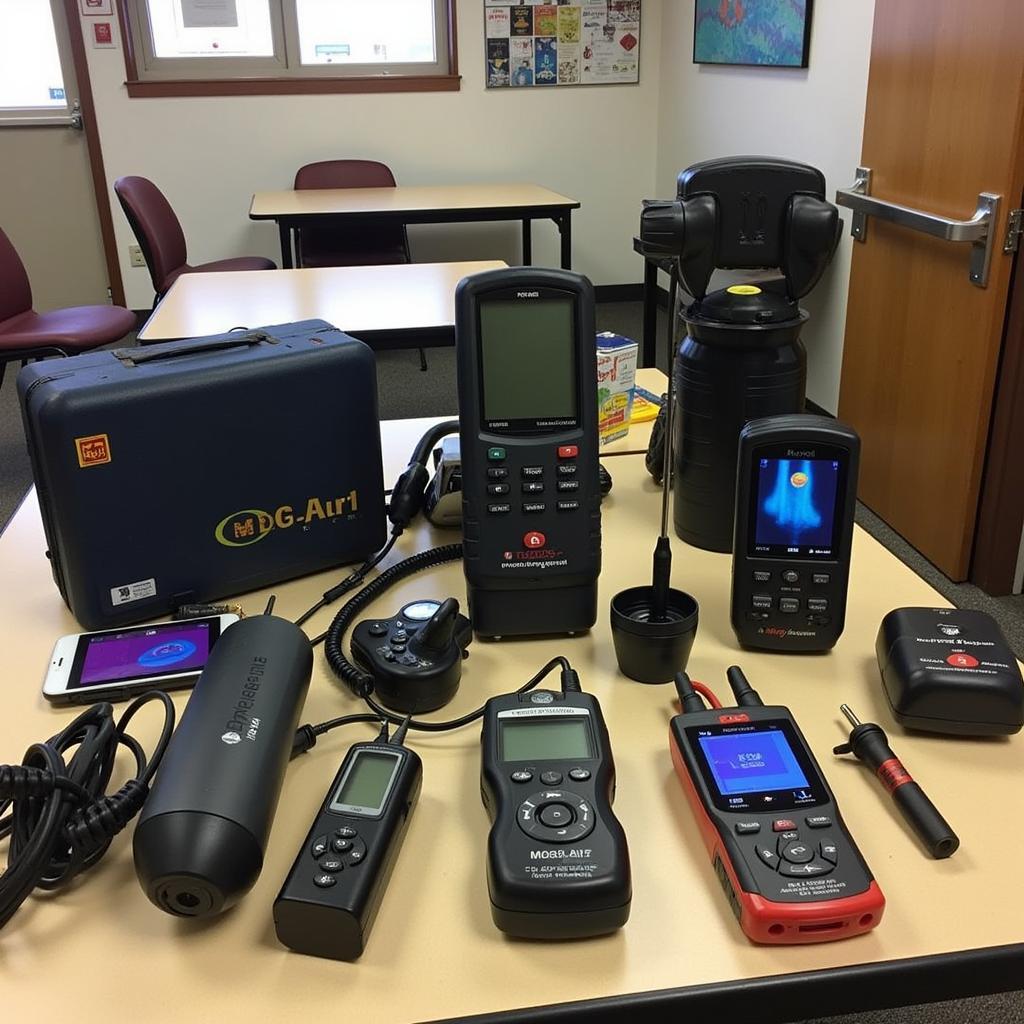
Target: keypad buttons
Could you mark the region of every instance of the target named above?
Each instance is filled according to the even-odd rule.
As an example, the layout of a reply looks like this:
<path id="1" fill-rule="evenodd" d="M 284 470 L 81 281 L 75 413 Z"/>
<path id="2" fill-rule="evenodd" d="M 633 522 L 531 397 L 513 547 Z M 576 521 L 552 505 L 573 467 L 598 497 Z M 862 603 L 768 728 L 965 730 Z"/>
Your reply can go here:
<path id="1" fill-rule="evenodd" d="M 337 880 L 334 874 L 326 872 L 322 872 L 314 875 L 313 879 L 314 885 L 320 888 L 329 888 L 335 885 Z"/>
<path id="2" fill-rule="evenodd" d="M 555 786 L 560 784 L 562 780 L 562 774 L 559 772 L 550 770 L 541 773 L 540 780 L 543 784 L 550 786 Z"/>
<path id="3" fill-rule="evenodd" d="M 311 845 L 310 851 L 313 858 L 318 858 L 328 851 L 328 837 L 325 835 L 316 838 Z"/>
<path id="4" fill-rule="evenodd" d="M 541 478 L 543 475 L 543 466 L 523 466 L 521 469 L 521 477 L 524 479 L 532 479 Z"/>
<path id="5" fill-rule="evenodd" d="M 355 838 L 358 834 L 358 830 L 351 826 L 346 825 L 335 829 L 334 834 L 336 837 L 343 838 Z"/>
<path id="6" fill-rule="evenodd" d="M 557 488 L 559 492 L 564 492 L 579 491 L 579 480 L 559 480 L 557 483 Z"/>
<path id="7" fill-rule="evenodd" d="M 561 459 L 577 458 L 579 449 L 577 445 L 563 445 L 558 447 L 558 457 Z"/>
<path id="8" fill-rule="evenodd" d="M 734 831 L 739 835 L 745 835 L 756 834 L 760 832 L 761 828 L 760 822 L 754 821 L 737 822 L 734 827 Z"/>
<path id="9" fill-rule="evenodd" d="M 752 574 L 753 581 L 757 583 L 766 583 L 771 581 L 772 574 L 769 570 L 755 570 Z"/>
<path id="10" fill-rule="evenodd" d="M 527 494 L 542 493 L 544 490 L 544 483 L 541 481 L 529 481 L 521 483 L 521 489 L 522 493 Z"/>
<path id="11" fill-rule="evenodd" d="M 543 513 L 546 509 L 546 502 L 531 501 L 533 502 L 524 502 L 522 505 L 522 512 L 525 514 L 530 514 Z"/>
<path id="12" fill-rule="evenodd" d="M 574 500 L 562 500 L 557 502 L 557 508 L 559 512 L 566 512 L 579 510 L 580 505 L 579 501 Z"/>
<path id="13" fill-rule="evenodd" d="M 807 602 L 808 611 L 815 613 L 823 613 L 829 610 L 829 605 L 828 598 L 809 598 Z"/>
<path id="14" fill-rule="evenodd" d="M 816 829 L 831 827 L 832 823 L 832 819 L 828 816 L 822 815 L 815 815 L 813 816 L 806 816 L 804 820 L 806 824 L 809 828 Z"/>
<path id="15" fill-rule="evenodd" d="M 517 822 L 521 830 L 531 838 L 553 843 L 573 843 L 588 835 L 594 828 L 594 812 L 588 801 L 571 792 L 553 789 L 548 789 L 533 793 L 519 804 L 516 814 Z M 564 825 L 552 826 L 545 821 L 561 820 L 567 811 L 570 819 Z"/>
<path id="16" fill-rule="evenodd" d="M 837 864 L 838 860 L 838 848 L 836 843 L 830 836 L 822 836 L 819 845 L 819 849 L 821 857 L 833 864 Z"/>
<path id="17" fill-rule="evenodd" d="M 321 871 L 334 874 L 343 870 L 344 864 L 343 860 L 339 857 L 335 855 L 329 855 L 322 858 L 319 862 L 319 866 Z"/>
<path id="18" fill-rule="evenodd" d="M 576 475 L 577 471 L 577 464 L 573 463 L 562 463 L 557 466 L 557 472 L 560 477 L 567 477 Z"/>
<path id="19" fill-rule="evenodd" d="M 799 832 L 795 830 L 788 830 L 779 833 L 778 840 L 780 849 L 787 843 L 799 839 Z"/>
<path id="20" fill-rule="evenodd" d="M 523 538 L 523 544 L 530 550 L 542 548 L 546 543 L 546 537 L 543 533 L 534 530 L 526 533 Z"/>
<path id="21" fill-rule="evenodd" d="M 348 838 L 336 836 L 331 843 L 331 849 L 337 853 L 344 853 L 349 851 L 353 846 L 353 840 Z"/>
<path id="22" fill-rule="evenodd" d="M 782 597 L 779 601 L 779 608 L 780 612 L 788 614 L 798 613 L 800 607 L 800 603 L 799 599 L 786 597 Z"/>
<path id="23" fill-rule="evenodd" d="M 489 480 L 502 480 L 507 478 L 509 473 L 508 469 L 505 467 L 488 467 L 486 473 Z"/>
<path id="24" fill-rule="evenodd" d="M 775 832 L 783 832 L 795 830 L 797 826 L 795 822 L 790 819 L 775 819 L 772 824 L 772 830 Z"/>
<path id="25" fill-rule="evenodd" d="M 532 771 L 521 769 L 510 772 L 510 777 L 511 781 L 520 784 L 531 782 L 534 778 Z"/>
<path id="26" fill-rule="evenodd" d="M 572 812 L 568 807 L 562 804 L 553 803 L 545 806 L 539 811 L 538 818 L 542 824 L 550 828 L 561 828 L 569 825 L 572 821 Z"/>
<path id="27" fill-rule="evenodd" d="M 812 583 L 816 585 L 826 585 L 830 583 L 831 577 L 829 573 L 812 573 Z"/>
<path id="28" fill-rule="evenodd" d="M 510 490 L 510 485 L 506 483 L 500 484 L 489 484 L 487 487 L 487 494 L 493 496 L 500 496 L 509 494 Z"/>
<path id="29" fill-rule="evenodd" d="M 799 573 L 794 570 L 791 569 L 783 571 L 781 579 L 788 584 L 795 584 L 799 582 Z"/>
<path id="30" fill-rule="evenodd" d="M 776 851 L 767 846 L 759 844 L 755 847 L 757 855 L 762 862 L 774 870 L 778 867 L 780 860 L 779 856 Z"/>
<path id="31" fill-rule="evenodd" d="M 488 460 L 493 461 L 503 461 L 506 457 L 506 448 L 499 446 L 493 446 L 488 448 L 487 455 Z"/>
<path id="32" fill-rule="evenodd" d="M 375 637 L 379 637 L 387 635 L 388 631 L 388 627 L 386 623 L 376 622 L 371 624 L 368 630 L 370 636 Z"/>
<path id="33" fill-rule="evenodd" d="M 779 864 L 779 874 L 788 877 L 809 877 L 826 874 L 833 870 L 833 865 L 821 860 L 814 860 L 807 863 L 791 863 L 784 861 Z"/>
<path id="34" fill-rule="evenodd" d="M 793 863 L 808 863 L 814 859 L 815 852 L 813 847 L 804 842 L 798 841 L 794 841 L 789 843 L 782 848 L 781 855 L 786 862 Z"/>
<path id="35" fill-rule="evenodd" d="M 508 514 L 511 510 L 511 504 L 507 503 L 490 503 L 487 507 L 489 514 Z"/>
<path id="36" fill-rule="evenodd" d="M 573 768 L 568 773 L 569 778 L 574 781 L 579 782 L 588 781 L 591 777 L 591 773 L 589 770 L 581 768 Z"/>
<path id="37" fill-rule="evenodd" d="M 773 605 L 773 600 L 770 594 L 756 594 L 751 596 L 751 606 L 753 610 L 767 611 L 772 609 Z"/>

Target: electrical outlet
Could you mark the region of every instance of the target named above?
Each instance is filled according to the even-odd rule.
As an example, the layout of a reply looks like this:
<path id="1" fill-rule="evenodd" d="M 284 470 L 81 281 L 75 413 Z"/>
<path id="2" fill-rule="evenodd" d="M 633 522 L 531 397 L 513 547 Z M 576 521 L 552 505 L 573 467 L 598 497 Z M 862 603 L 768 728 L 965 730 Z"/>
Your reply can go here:
<path id="1" fill-rule="evenodd" d="M 140 245 L 129 245 L 128 249 L 130 262 L 130 266 L 136 268 L 146 268 L 146 263 Z"/>

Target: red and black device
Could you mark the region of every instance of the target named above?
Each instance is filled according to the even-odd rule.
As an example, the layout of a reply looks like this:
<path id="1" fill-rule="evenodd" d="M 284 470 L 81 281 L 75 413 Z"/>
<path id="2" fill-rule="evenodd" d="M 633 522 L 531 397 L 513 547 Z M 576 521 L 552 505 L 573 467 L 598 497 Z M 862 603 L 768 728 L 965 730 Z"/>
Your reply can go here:
<path id="1" fill-rule="evenodd" d="M 669 736 L 672 758 L 718 878 L 744 933 L 756 943 L 793 944 L 837 940 L 869 931 L 880 922 L 886 901 L 841 818 L 836 801 L 788 707 L 765 706 L 737 666 L 726 672 L 738 707 L 708 709 L 684 672 L 675 677 L 683 713 L 672 719 Z M 701 686 L 710 701 L 714 696 Z"/>

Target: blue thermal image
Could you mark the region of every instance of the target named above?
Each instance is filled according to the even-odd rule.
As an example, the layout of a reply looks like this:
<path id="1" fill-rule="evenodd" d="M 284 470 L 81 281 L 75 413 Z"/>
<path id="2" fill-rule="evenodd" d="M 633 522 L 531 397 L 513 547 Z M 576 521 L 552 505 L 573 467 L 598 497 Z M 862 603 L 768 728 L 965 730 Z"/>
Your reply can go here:
<path id="1" fill-rule="evenodd" d="M 790 533 L 794 543 L 806 532 L 821 526 L 822 516 L 814 504 L 814 470 L 810 460 L 795 460 L 781 459 L 777 461 L 775 483 L 763 504 L 763 510 L 774 522 L 777 527 Z"/>

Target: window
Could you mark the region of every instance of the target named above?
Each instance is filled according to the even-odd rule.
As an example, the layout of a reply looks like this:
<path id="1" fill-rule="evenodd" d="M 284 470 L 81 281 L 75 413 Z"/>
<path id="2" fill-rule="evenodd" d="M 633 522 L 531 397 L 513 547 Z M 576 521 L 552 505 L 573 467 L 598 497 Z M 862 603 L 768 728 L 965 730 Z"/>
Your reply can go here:
<path id="1" fill-rule="evenodd" d="M 121 0 L 130 96 L 335 91 L 389 91 L 458 88 L 454 47 L 453 0 Z"/>
<path id="2" fill-rule="evenodd" d="M 0 122 L 11 125 L 69 124 L 70 104 L 64 82 L 73 80 L 70 70 L 63 67 L 51 5 L 43 0 L 26 3 L 22 0 L 0 0 L 0 24 L 7 26 L 0 34 Z"/>

